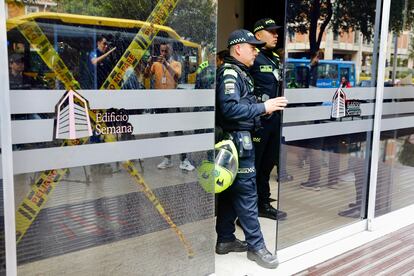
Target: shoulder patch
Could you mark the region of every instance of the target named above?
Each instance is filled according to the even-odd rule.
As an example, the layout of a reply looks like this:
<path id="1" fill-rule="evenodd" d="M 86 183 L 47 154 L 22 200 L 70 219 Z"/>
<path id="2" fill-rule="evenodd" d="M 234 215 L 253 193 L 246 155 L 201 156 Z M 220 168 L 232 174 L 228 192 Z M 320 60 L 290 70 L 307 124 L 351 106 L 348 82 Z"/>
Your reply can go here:
<path id="1" fill-rule="evenodd" d="M 223 82 L 226 83 L 236 83 L 236 79 L 232 78 L 226 78 L 228 79 L 224 79 Z"/>
<path id="2" fill-rule="evenodd" d="M 225 94 L 231 94 L 235 93 L 235 83 L 233 82 L 231 83 L 225 83 Z"/>
<path id="3" fill-rule="evenodd" d="M 223 73 L 223 76 L 230 75 L 231 75 L 237 78 L 238 77 L 238 73 L 233 69 L 232 68 L 228 69 L 225 69 Z"/>
<path id="4" fill-rule="evenodd" d="M 260 72 L 270 72 L 270 74 L 273 70 L 271 65 L 260 65 Z"/>

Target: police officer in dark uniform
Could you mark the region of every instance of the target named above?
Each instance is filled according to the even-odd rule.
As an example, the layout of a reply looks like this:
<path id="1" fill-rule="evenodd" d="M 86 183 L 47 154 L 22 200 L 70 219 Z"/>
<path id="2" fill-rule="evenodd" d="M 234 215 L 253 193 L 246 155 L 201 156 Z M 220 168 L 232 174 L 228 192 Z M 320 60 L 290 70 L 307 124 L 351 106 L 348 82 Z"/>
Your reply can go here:
<path id="1" fill-rule="evenodd" d="M 264 44 L 257 40 L 252 33 L 246 30 L 241 29 L 233 32 L 230 36 L 228 42 L 228 47 L 230 51 L 230 56 L 225 58 L 224 63 L 218 70 L 216 88 L 216 123 L 235 144 L 238 150 L 239 162 L 239 168 L 237 176 L 233 184 L 218 196 L 218 205 L 216 230 L 218 237 L 216 248 L 216 254 L 226 254 L 230 252 L 242 252 L 247 250 L 248 259 L 255 261 L 261 266 L 268 268 L 276 268 L 278 264 L 277 257 L 271 254 L 266 248 L 258 219 L 256 180 L 256 174 L 254 160 L 254 148 L 251 138 L 250 133 L 260 126 L 260 116 L 268 115 L 285 107 L 288 101 L 284 98 L 272 99 L 258 104 L 253 92 L 254 86 L 252 79 L 248 71 L 248 67 L 252 66 L 257 55 L 256 46 L 260 47 Z M 240 220 L 247 242 L 242 242 L 234 237 L 236 216 Z"/>
<path id="2" fill-rule="evenodd" d="M 270 204 L 270 189 L 269 184 L 270 174 L 274 166 L 278 163 L 278 159 L 280 146 L 280 112 L 275 112 L 270 115 L 261 117 L 261 123 L 262 127 L 254 133 L 253 141 L 255 145 L 255 162 L 257 173 L 258 206 L 259 216 L 277 220 L 285 219 L 288 215 L 284 212 L 276 209 Z M 249 70 L 254 80 L 255 90 L 254 90 L 259 102 L 263 102 L 269 99 L 280 97 L 281 89 L 280 85 L 282 80 L 279 56 L 273 51 L 276 47 L 278 35 L 277 30 L 281 26 L 277 26 L 274 20 L 269 18 L 259 20 L 255 23 L 253 31 L 257 39 L 265 43 L 264 47 L 262 47 L 253 65 Z M 279 181 L 292 180 L 292 176 L 288 175 L 285 170 L 280 169 Z"/>

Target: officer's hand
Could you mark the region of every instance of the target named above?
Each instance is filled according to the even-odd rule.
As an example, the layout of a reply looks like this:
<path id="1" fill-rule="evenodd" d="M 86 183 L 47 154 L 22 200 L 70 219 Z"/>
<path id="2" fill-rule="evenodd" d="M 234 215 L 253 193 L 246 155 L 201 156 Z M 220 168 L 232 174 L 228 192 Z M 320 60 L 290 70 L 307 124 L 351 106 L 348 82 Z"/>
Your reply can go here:
<path id="1" fill-rule="evenodd" d="M 278 98 L 273 98 L 268 100 L 264 102 L 266 113 L 266 114 L 270 114 L 276 111 L 285 110 L 283 109 L 287 106 L 288 100 L 284 97 L 276 97 Z"/>

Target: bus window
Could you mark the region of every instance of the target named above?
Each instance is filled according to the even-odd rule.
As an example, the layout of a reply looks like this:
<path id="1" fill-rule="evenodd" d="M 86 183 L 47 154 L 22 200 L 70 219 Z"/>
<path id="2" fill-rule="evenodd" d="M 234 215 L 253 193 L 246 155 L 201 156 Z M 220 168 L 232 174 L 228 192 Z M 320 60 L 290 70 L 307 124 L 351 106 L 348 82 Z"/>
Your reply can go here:
<path id="1" fill-rule="evenodd" d="M 42 78 L 46 81 L 48 89 L 63 89 L 64 85 L 57 80 L 55 72 L 44 63 L 38 52 L 31 48 L 30 44 L 19 31 L 17 27 L 20 22 L 35 21 L 65 65 L 69 70 L 82 89 L 99 89 L 135 37 L 145 22 L 133 20 L 53 13 L 36 13 L 7 20 L 9 54 L 17 53 L 15 49 L 21 49 L 20 44 L 24 45 L 25 72 L 31 76 Z M 200 62 L 201 45 L 181 39 L 175 31 L 169 27 L 156 25 L 157 35 L 147 49 L 144 49 L 144 53 L 140 62 L 135 64 L 135 68 L 129 68 L 124 74 L 124 82 L 120 83 L 122 89 L 139 89 L 151 87 L 150 81 L 143 77 L 144 68 L 149 57 L 159 55 L 159 45 L 163 41 L 171 45 L 173 55 L 172 58 L 181 64 L 186 70 L 179 82 L 183 84 L 194 83 L 195 72 Z M 105 37 L 106 51 L 111 51 L 110 55 L 104 57 L 108 65 L 103 77 L 98 74 L 98 67 L 91 62 L 98 48 L 97 41 L 101 36 Z"/>
<path id="2" fill-rule="evenodd" d="M 338 79 L 338 66 L 335 64 L 325 64 L 320 62 L 318 66 L 318 72 L 317 87 L 334 87 L 338 85 L 336 83 Z"/>
<path id="3" fill-rule="evenodd" d="M 339 87 L 340 80 L 342 75 L 346 75 L 349 81 L 351 86 L 355 86 L 355 63 L 351 61 L 333 60 L 320 60 L 317 67 L 317 79 L 316 86 L 322 88 L 328 88 Z M 292 88 L 305 88 L 309 87 L 309 69 L 310 59 L 296 59 L 288 58 L 286 62 L 286 86 Z"/>

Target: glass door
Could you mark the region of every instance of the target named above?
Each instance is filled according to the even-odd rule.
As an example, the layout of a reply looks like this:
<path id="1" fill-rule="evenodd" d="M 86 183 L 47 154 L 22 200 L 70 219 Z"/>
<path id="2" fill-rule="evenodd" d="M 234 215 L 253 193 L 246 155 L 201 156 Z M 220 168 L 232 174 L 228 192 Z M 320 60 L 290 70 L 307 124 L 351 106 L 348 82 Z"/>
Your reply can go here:
<path id="1" fill-rule="evenodd" d="M 277 248 L 281 249 L 359 221 L 365 218 L 370 154 L 375 98 L 375 81 L 377 58 L 379 16 L 376 20 L 375 11 L 381 8 L 376 6 L 377 0 L 329 1 L 319 4 L 288 0 L 286 21 L 287 31 L 284 63 L 285 67 L 284 94 L 290 102 L 283 115 L 282 146 L 279 174 L 293 176 L 279 183 L 279 209 L 288 213 L 287 220 L 278 222 Z"/>
<path id="2" fill-rule="evenodd" d="M 412 178 L 414 174 L 414 116 L 413 98 L 414 93 L 413 82 L 413 41 L 411 32 L 413 25 L 411 15 L 413 8 L 409 1 L 396 1 L 392 0 L 388 36 L 384 82 L 384 95 L 380 139 L 376 200 L 375 207 L 375 216 L 378 217 L 414 204 L 414 197 L 412 191 Z"/>

